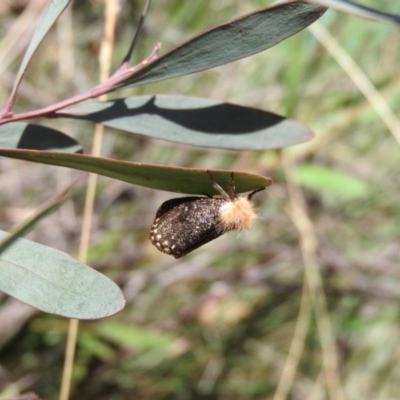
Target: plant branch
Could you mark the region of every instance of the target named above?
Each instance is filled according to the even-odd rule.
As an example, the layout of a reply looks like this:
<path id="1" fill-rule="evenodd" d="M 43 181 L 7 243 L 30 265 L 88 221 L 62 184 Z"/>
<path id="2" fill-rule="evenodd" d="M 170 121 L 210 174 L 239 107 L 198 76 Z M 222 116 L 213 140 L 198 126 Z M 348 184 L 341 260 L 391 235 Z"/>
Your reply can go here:
<path id="1" fill-rule="evenodd" d="M 125 81 L 148 64 L 156 59 L 161 48 L 161 44 L 159 42 L 153 49 L 150 55 L 140 63 L 132 67 L 125 63 L 111 76 L 106 80 L 93 88 L 85 92 L 46 107 L 36 110 L 17 114 L 7 113 L 0 115 L 0 126 L 7 123 L 41 117 L 50 117 L 58 111 L 65 108 L 82 102 L 87 100 L 96 98 L 111 92 L 121 87 L 124 81 Z"/>

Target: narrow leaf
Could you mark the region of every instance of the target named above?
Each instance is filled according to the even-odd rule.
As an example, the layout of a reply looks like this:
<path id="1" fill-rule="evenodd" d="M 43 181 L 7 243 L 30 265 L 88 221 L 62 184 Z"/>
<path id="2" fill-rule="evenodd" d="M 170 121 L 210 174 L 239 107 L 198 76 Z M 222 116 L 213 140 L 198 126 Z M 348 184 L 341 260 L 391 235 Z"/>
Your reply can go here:
<path id="1" fill-rule="evenodd" d="M 66 117 L 87 120 L 126 131 L 165 140 L 197 146 L 239 150 L 258 150 L 285 147 L 309 140 L 314 136 L 309 129 L 295 121 L 267 111 L 207 99 L 183 96 L 163 95 L 143 96 L 112 100 L 105 102 L 85 102 L 57 114 L 58 117 Z"/>
<path id="2" fill-rule="evenodd" d="M 20 66 L 14 85 L 10 98 L 14 97 L 24 74 L 29 63 L 34 53 L 45 36 L 51 27 L 54 23 L 71 1 L 72 0 L 51 0 L 50 4 L 49 4 L 41 22 L 38 26 L 33 35 L 30 43 L 26 51 Z"/>
<path id="3" fill-rule="evenodd" d="M 145 187 L 173 192 L 202 195 L 214 195 L 219 193 L 212 186 L 206 169 L 183 168 L 130 162 L 78 154 L 51 152 L 42 152 L 36 151 L 0 149 L 0 156 L 3 156 L 48 164 L 61 166 L 94 173 Z M 236 188 L 237 193 L 246 192 L 269 186 L 272 180 L 263 176 L 234 171 Z M 231 171 L 217 170 L 210 170 L 218 183 L 225 188 L 229 188 Z"/>
<path id="4" fill-rule="evenodd" d="M 74 139 L 57 130 L 39 125 L 22 123 L 16 122 L 18 123 L 11 123 L 0 126 L 0 147 L 4 148 L 13 149 L 49 150 L 67 152 L 82 152 L 82 146 Z"/>
<path id="5" fill-rule="evenodd" d="M 24 235 L 34 228 L 34 226 L 44 218 L 57 210 L 69 197 L 71 191 L 76 185 L 78 181 L 76 181 L 69 186 L 60 194 L 56 197 L 50 200 L 43 204 L 29 217 L 10 231 L 8 236 L 4 240 L 0 241 L 0 252 L 4 251 L 6 248 L 16 241 L 19 237 Z"/>
<path id="6" fill-rule="evenodd" d="M 348 199 L 354 199 L 366 195 L 367 191 L 367 186 L 364 182 L 357 178 L 329 168 L 315 165 L 308 165 L 306 164 L 299 167 L 296 173 L 296 177 L 299 183 L 309 189 L 319 192 L 333 194 Z"/>
<path id="7" fill-rule="evenodd" d="M 115 314 L 123 308 L 125 303 L 122 293 L 118 286 L 102 274 L 77 261 L 63 252 L 20 238 L 3 252 L 0 256 L 0 290 L 24 302 L 45 312 L 56 314 L 69 318 L 86 319 L 94 319 L 106 317 Z M 8 236 L 6 232 L 0 231 L 0 239 L 4 239 Z"/>
<path id="8" fill-rule="evenodd" d="M 333 9 L 356 15 L 362 17 L 372 19 L 380 22 L 391 23 L 398 25 L 400 24 L 400 15 L 388 13 L 347 0 L 308 0 L 311 2 L 325 6 L 330 7 Z"/>
<path id="9" fill-rule="evenodd" d="M 163 80 L 212 68 L 258 53 L 275 45 L 287 38 L 304 29 L 316 20 L 325 12 L 326 8 L 298 0 L 294 0 L 262 9 L 207 31 L 193 38 L 151 62 L 140 67 L 133 75 L 131 74 L 115 84 L 114 88 L 123 87 L 129 85 L 136 85 Z"/>
<path id="10" fill-rule="evenodd" d="M 156 351 L 173 353 L 175 341 L 176 340 L 171 334 L 164 332 L 157 332 L 149 328 L 132 325 L 129 325 L 115 321 L 105 321 L 96 325 L 96 332 L 98 336 L 102 337 L 115 344 L 121 347 L 127 347 L 137 351 L 147 351 L 152 350 Z"/>

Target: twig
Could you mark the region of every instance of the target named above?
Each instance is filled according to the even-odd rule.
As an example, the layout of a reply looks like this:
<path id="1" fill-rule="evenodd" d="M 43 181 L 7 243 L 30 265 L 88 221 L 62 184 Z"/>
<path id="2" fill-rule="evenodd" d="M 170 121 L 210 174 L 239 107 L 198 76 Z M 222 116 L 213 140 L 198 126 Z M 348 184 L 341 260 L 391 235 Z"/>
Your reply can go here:
<path id="1" fill-rule="evenodd" d="M 282 164 L 287 182 L 290 204 L 290 215 L 299 235 L 301 251 L 305 270 L 305 275 L 310 294 L 310 298 L 316 315 L 317 327 L 322 349 L 322 360 L 323 368 L 326 384 L 331 400 L 344 400 L 345 398 L 340 379 L 339 367 L 339 363 L 336 351 L 335 340 L 329 315 L 319 267 L 317 252 L 317 241 L 313 225 L 307 213 L 307 208 L 303 193 L 300 187 L 295 184 L 294 173 L 296 166 L 295 161 L 285 157 L 284 152 L 282 155 Z"/>
<path id="2" fill-rule="evenodd" d="M 118 0 L 107 0 L 105 4 L 105 28 L 99 56 L 100 72 L 100 82 L 107 81 L 109 74 L 114 44 L 114 39 L 115 29 L 118 12 Z M 79 251 L 79 260 L 85 264 L 87 259 L 93 215 L 97 181 L 97 174 L 89 174 L 85 203 Z M 75 352 L 79 328 L 79 320 L 70 320 L 66 353 L 59 400 L 68 400 L 71 389 L 72 381 L 72 373 L 74 364 Z M 103 138 L 104 125 L 96 125 L 91 155 L 96 156 L 100 155 Z"/>

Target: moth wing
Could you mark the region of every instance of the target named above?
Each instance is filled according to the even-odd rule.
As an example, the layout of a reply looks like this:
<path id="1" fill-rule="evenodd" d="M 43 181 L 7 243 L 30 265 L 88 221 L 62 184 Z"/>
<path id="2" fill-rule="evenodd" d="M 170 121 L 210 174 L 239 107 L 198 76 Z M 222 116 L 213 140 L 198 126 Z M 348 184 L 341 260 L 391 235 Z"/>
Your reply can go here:
<path id="1" fill-rule="evenodd" d="M 218 237 L 224 232 L 221 229 L 219 218 L 219 209 L 224 200 L 220 199 L 203 198 L 195 197 L 186 197 L 184 198 L 172 199 L 162 204 L 157 212 L 156 217 L 150 232 L 150 238 L 154 245 L 160 250 L 177 258 L 179 258 Z"/>
<path id="2" fill-rule="evenodd" d="M 191 196 L 190 197 L 186 197 L 171 199 L 166 201 L 158 208 L 155 219 L 161 217 L 168 212 L 182 204 L 184 204 L 199 199 L 199 197 Z"/>

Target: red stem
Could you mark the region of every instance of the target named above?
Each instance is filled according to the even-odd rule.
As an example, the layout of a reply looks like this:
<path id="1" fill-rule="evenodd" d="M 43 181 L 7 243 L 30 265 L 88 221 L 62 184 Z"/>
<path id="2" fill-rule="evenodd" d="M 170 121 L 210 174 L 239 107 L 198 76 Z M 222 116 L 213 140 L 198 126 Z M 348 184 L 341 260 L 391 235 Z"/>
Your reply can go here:
<path id="1" fill-rule="evenodd" d="M 9 100 L 5 105 L 3 109 L 0 113 L 0 125 L 8 123 L 34 118 L 47 116 L 48 117 L 60 110 L 69 106 L 82 102 L 86 100 L 95 98 L 115 90 L 119 83 L 123 82 L 130 77 L 136 72 L 158 57 L 158 53 L 161 47 L 160 44 L 157 44 L 150 55 L 140 63 L 132 67 L 127 63 L 123 63 L 113 75 L 106 81 L 85 92 L 49 106 L 36 110 L 17 114 L 13 114 L 11 110 L 13 103 Z"/>

